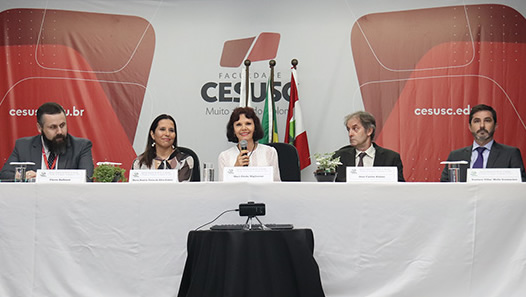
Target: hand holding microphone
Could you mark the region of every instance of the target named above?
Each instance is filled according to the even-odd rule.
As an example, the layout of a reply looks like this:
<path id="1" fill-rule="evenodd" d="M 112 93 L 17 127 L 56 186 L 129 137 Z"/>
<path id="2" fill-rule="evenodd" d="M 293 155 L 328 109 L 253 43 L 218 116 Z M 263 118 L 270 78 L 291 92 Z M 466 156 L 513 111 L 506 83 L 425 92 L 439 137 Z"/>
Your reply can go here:
<path id="1" fill-rule="evenodd" d="M 240 154 L 239 154 L 235 165 L 238 166 L 248 166 L 249 164 L 248 145 L 248 144 L 247 140 L 244 140 L 244 139 L 239 142 L 240 146 Z"/>

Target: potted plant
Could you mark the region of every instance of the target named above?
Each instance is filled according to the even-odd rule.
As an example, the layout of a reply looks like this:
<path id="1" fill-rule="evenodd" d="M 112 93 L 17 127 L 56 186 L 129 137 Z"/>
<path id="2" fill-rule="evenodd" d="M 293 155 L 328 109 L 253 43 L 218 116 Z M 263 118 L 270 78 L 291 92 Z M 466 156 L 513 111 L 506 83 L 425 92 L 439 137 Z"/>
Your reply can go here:
<path id="1" fill-rule="evenodd" d="M 334 182 L 337 174 L 336 169 L 338 165 L 343 165 L 340 161 L 340 157 L 333 158 L 334 152 L 329 153 L 323 153 L 325 154 L 315 153 L 314 155 L 316 162 L 317 168 L 314 174 L 318 182 Z"/>
<path id="2" fill-rule="evenodd" d="M 125 169 L 118 166 L 122 163 L 103 162 L 99 162 L 94 170 L 93 176 L 92 178 L 94 182 L 126 182 L 125 173 Z"/>

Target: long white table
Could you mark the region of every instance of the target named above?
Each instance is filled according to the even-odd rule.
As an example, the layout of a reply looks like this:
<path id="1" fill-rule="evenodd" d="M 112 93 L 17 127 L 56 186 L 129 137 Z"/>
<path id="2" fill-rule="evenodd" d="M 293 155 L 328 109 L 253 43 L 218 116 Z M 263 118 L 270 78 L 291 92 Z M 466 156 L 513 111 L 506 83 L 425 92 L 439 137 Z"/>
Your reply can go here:
<path id="1" fill-rule="evenodd" d="M 238 204 L 250 200 L 266 203 L 267 215 L 260 218 L 264 223 L 292 223 L 296 227 L 312 228 L 315 238 L 315 257 L 320 267 L 322 283 L 327 297 L 371 296 L 465 297 L 506 296 L 526 296 L 526 184 L 449 184 L 427 183 L 376 184 L 292 183 L 252 184 L 245 183 L 117 184 L 56 185 L 48 184 L 13 184 L 1 183 L 0 188 L 0 296 L 151 297 L 176 297 L 186 257 L 186 239 L 189 231 L 213 219 L 224 210 L 237 208 Z M 235 213 L 227 213 L 213 224 L 242 223 L 246 220 Z"/>

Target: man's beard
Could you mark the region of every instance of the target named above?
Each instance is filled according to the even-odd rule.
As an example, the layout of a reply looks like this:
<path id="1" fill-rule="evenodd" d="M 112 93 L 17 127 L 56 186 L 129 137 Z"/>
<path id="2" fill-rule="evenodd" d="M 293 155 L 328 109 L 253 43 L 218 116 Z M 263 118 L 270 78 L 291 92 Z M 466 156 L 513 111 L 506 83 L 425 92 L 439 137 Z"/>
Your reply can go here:
<path id="1" fill-rule="evenodd" d="M 483 142 L 489 139 L 492 139 L 494 135 L 495 131 L 495 129 L 494 129 L 491 131 L 485 130 L 487 129 L 481 128 L 483 129 L 479 129 L 476 133 L 472 133 L 475 139 L 481 142 Z M 485 131 L 487 135 L 481 136 L 480 137 L 478 133 L 481 131 Z"/>
<path id="2" fill-rule="evenodd" d="M 67 141 L 68 139 L 67 134 L 65 135 L 61 134 L 57 134 L 52 140 L 50 140 L 45 136 L 43 132 L 42 131 L 42 136 L 45 144 L 49 151 L 58 156 L 66 152 L 67 145 Z"/>

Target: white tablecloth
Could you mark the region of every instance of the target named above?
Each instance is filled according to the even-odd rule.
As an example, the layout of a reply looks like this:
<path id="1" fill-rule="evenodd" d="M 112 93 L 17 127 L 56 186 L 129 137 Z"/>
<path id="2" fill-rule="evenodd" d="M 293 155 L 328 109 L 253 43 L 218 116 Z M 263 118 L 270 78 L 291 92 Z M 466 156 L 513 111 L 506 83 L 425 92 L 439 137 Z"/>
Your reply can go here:
<path id="1" fill-rule="evenodd" d="M 73 296 L 78 297 L 171 297 L 176 296 L 186 257 L 187 232 L 213 219 L 224 210 L 237 208 L 238 204 L 251 200 L 266 203 L 267 215 L 260 218 L 264 223 L 292 223 L 296 227 L 312 228 L 315 238 L 315 257 L 320 267 L 323 286 L 327 297 L 371 296 L 460 297 L 503 297 L 526 296 L 526 184 L 449 184 L 427 183 L 377 184 L 291 183 L 253 184 L 244 183 L 116 184 L 55 185 L 51 184 L 13 184 L 1 183 L 0 188 L 0 296 L 11 297 Z M 214 224 L 243 223 L 246 219 L 235 213 L 227 213 Z"/>

